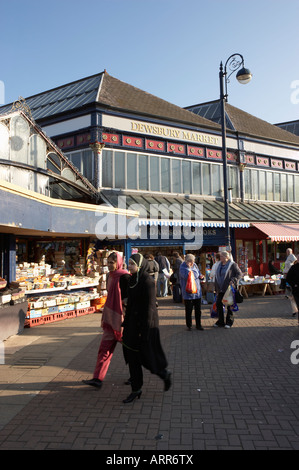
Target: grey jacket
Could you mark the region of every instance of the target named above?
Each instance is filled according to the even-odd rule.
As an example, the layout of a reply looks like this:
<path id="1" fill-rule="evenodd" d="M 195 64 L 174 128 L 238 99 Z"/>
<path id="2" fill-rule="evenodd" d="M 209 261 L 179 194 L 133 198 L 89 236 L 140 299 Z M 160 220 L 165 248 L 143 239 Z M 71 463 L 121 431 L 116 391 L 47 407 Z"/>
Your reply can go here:
<path id="1" fill-rule="evenodd" d="M 227 269 L 225 277 L 223 282 L 221 286 L 220 283 L 220 277 L 219 275 L 221 263 L 219 263 L 219 264 L 216 271 L 215 280 L 215 285 L 216 295 L 220 292 L 225 292 L 230 284 L 233 284 L 236 288 L 238 284 L 238 280 L 242 277 L 242 275 L 241 271 L 237 264 L 231 261 L 228 261 L 230 264 Z"/>

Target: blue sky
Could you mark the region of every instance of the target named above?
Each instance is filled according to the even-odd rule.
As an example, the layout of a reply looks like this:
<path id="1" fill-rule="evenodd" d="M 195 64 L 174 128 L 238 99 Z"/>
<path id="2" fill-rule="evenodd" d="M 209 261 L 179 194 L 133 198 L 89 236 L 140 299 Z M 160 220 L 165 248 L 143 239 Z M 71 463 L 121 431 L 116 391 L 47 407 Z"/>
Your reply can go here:
<path id="1" fill-rule="evenodd" d="M 248 85 L 240 85 L 233 75 L 228 86 L 229 103 L 271 123 L 290 121 L 299 118 L 299 0 L 226 0 L 14 0 L 1 0 L 1 67 L 0 80 L 4 86 L 2 101 L 6 104 L 14 101 L 20 96 L 26 97 L 106 70 L 112 76 L 182 107 L 219 98 L 219 64 L 235 52 L 244 55 L 245 65 L 252 71 L 253 79 Z"/>

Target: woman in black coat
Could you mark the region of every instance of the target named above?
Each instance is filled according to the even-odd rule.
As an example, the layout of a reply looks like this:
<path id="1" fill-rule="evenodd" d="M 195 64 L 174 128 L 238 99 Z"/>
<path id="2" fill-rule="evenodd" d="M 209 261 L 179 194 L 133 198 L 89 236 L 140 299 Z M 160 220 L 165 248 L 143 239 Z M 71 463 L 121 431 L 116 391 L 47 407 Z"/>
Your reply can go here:
<path id="1" fill-rule="evenodd" d="M 299 320 L 299 255 L 297 255 L 297 261 L 292 265 L 287 274 L 286 278 L 286 282 L 291 286 L 292 290 L 292 294 L 296 303 L 298 316 L 298 322 Z M 292 315 L 296 315 L 296 312 L 295 314 Z"/>
<path id="2" fill-rule="evenodd" d="M 156 304 L 155 282 L 148 272 L 148 263 L 141 254 L 133 254 L 129 260 L 128 267 L 132 275 L 130 279 L 128 293 L 128 300 L 125 317 L 123 324 L 123 349 L 125 361 L 129 365 L 132 393 L 122 402 L 127 403 L 131 402 L 136 398 L 140 398 L 142 392 L 143 378 L 142 366 L 149 370 L 150 372 L 159 376 L 164 382 L 164 390 L 167 391 L 171 387 L 170 373 L 167 369 L 167 360 L 161 345 L 160 338 L 158 314 Z"/>
<path id="3" fill-rule="evenodd" d="M 237 288 L 239 279 L 241 278 L 242 274 L 240 269 L 236 263 L 230 260 L 230 254 L 226 251 L 222 251 L 224 252 L 220 252 L 220 262 L 216 269 L 215 282 L 215 288 L 217 297 L 216 300 L 216 304 L 218 316 L 218 321 L 213 325 L 216 327 L 220 327 L 231 328 L 233 324 L 234 320 L 233 313 L 231 307 L 227 305 L 227 311 L 226 320 L 224 323 L 224 317 L 223 306 L 222 300 L 229 285 L 232 285 L 236 290 Z"/>

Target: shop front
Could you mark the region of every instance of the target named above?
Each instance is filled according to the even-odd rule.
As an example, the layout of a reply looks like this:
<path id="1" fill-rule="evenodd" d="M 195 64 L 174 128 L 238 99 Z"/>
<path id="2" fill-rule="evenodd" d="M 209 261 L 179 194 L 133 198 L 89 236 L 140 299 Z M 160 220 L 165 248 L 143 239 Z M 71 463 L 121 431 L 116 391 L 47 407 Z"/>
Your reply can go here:
<path id="1" fill-rule="evenodd" d="M 245 271 L 251 276 L 262 276 L 269 275 L 269 262 L 274 260 L 274 265 L 279 271 L 283 272 L 284 264 L 286 257 L 286 252 L 287 248 L 291 248 L 295 254 L 299 252 L 299 224 L 291 223 L 271 223 L 253 222 L 250 228 L 245 229 L 239 228 L 235 228 L 236 258 L 238 263 L 245 267 Z"/>
<path id="2" fill-rule="evenodd" d="M 115 209 L 110 207 L 51 198 L 1 180 L 0 185 L 0 278 L 0 319 L 1 341 L 14 334 L 20 333 L 26 324 L 30 326 L 61 320 L 95 311 L 95 299 L 105 300 L 107 294 L 106 283 L 108 251 L 96 248 L 99 223 L 109 216 L 121 217 L 128 221 L 137 216 L 137 212 Z M 112 227 L 106 234 L 112 239 L 115 235 Z"/>

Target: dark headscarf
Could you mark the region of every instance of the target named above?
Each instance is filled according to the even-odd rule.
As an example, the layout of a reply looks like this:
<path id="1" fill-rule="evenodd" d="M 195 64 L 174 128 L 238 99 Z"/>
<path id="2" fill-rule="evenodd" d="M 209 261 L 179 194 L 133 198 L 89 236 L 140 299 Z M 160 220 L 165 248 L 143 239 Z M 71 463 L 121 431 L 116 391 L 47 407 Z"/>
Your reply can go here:
<path id="1" fill-rule="evenodd" d="M 134 264 L 136 264 L 138 269 L 136 273 L 132 274 L 130 279 L 129 282 L 129 287 L 132 288 L 136 287 L 140 280 L 144 275 L 146 273 L 149 271 L 149 264 L 147 260 L 145 259 L 141 253 L 139 253 L 131 255 L 130 260 L 132 260 Z"/>

